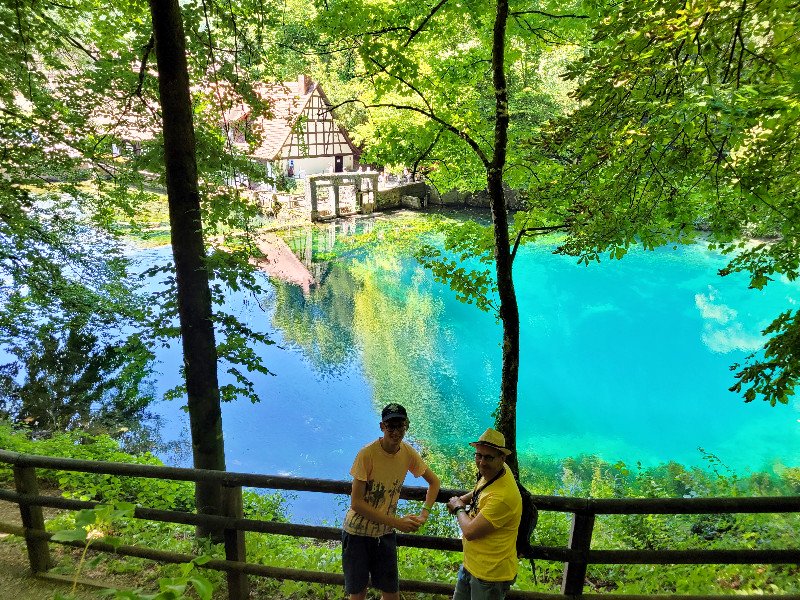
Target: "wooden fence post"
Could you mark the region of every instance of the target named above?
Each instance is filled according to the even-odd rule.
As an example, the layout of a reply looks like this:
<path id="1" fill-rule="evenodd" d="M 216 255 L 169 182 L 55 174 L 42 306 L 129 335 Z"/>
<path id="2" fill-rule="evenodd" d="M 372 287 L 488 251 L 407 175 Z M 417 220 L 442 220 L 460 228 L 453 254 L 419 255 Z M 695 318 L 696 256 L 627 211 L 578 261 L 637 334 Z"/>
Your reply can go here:
<path id="1" fill-rule="evenodd" d="M 565 563 L 561 592 L 565 595 L 582 595 L 587 569 L 587 553 L 590 549 L 592 533 L 595 517 L 593 513 L 576 512 L 573 516 L 568 548 L 583 555 L 579 558 Z"/>
<path id="2" fill-rule="evenodd" d="M 19 507 L 23 526 L 26 532 L 26 544 L 31 570 L 34 574 L 46 572 L 50 568 L 51 564 L 47 540 L 34 539 L 28 535 L 28 530 L 34 530 L 45 531 L 42 507 L 20 503 Z M 13 471 L 17 493 L 34 496 L 38 495 L 39 491 L 35 468 L 13 465 Z"/>
<path id="3" fill-rule="evenodd" d="M 241 530 L 225 528 L 224 533 L 224 540 L 226 560 L 241 562 L 246 562 L 245 533 Z M 238 486 L 234 487 L 223 486 L 223 507 L 225 516 L 241 519 L 243 515 L 242 487 Z M 247 575 L 240 571 L 228 571 L 227 576 L 228 596 L 229 600 L 246 600 L 249 596 L 249 583 Z"/>

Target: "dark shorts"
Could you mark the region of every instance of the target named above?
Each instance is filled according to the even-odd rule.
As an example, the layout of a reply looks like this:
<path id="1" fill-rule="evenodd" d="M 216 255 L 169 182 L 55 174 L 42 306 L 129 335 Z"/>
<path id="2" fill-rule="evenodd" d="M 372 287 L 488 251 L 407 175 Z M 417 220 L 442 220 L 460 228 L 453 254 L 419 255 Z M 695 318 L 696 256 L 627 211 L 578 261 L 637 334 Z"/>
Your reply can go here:
<path id="1" fill-rule="evenodd" d="M 371 575 L 371 583 L 372 587 L 387 593 L 394 593 L 399 591 L 399 581 L 397 561 L 397 549 L 396 536 L 394 532 L 378 537 L 371 537 L 354 535 L 342 531 L 342 560 L 345 579 L 345 589 L 348 594 L 358 594 L 367 588 Z"/>

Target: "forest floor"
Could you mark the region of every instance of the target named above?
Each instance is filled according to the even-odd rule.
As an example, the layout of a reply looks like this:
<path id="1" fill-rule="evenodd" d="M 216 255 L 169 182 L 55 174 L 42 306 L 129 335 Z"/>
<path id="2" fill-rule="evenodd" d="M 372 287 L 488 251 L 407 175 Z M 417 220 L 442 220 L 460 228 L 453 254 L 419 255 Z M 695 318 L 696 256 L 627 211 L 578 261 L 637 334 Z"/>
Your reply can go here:
<path id="1" fill-rule="evenodd" d="M 143 585 L 141 573 L 136 576 L 121 574 L 111 574 L 100 571 L 86 574 L 81 578 L 92 581 L 97 574 L 102 582 L 96 586 L 78 585 L 73 594 L 72 584 L 67 576 L 63 582 L 52 579 L 33 576 L 30 570 L 25 544 L 19 537 L 10 534 L 0 533 L 0 587 L 3 599 L 24 600 L 52 600 L 56 594 L 71 595 L 77 600 L 99 600 L 99 591 L 111 587 L 122 589 L 133 589 Z M 61 546 L 51 545 L 51 556 L 55 565 L 63 569 L 64 565 L 77 565 L 80 558 L 80 550 Z M 16 504 L 0 500 L 0 522 L 20 526 L 21 522 L 19 510 Z M 54 517 L 59 511 L 51 509 L 44 509 L 46 519 Z M 43 490 L 44 495 L 50 491 Z"/>
<path id="2" fill-rule="evenodd" d="M 80 582 L 73 593 L 72 577 L 80 560 L 81 550 L 56 544 L 50 544 L 50 552 L 55 568 L 49 572 L 64 580 L 33 576 L 31 573 L 24 541 L 17 536 L 0 532 L 0 600 L 53 600 L 59 594 L 73 600 L 102 600 L 110 597 L 101 593 L 110 589 L 139 590 L 151 594 L 158 592 L 158 568 L 145 568 L 128 566 L 123 573 L 117 571 L 126 565 L 117 560 L 113 569 L 106 563 L 102 562 L 96 567 L 84 570 L 80 575 Z M 288 600 L 275 587 L 275 583 L 257 579 L 251 583 L 250 599 Z M 21 527 L 21 518 L 17 504 L 0 500 L 0 522 Z M 333 587 L 318 599 L 340 600 L 343 596 L 341 589 Z M 224 580 L 214 591 L 213 600 L 223 600 L 228 597 Z M 61 511 L 44 508 L 45 520 L 51 519 Z M 58 490 L 42 490 L 43 495 L 59 495 Z"/>

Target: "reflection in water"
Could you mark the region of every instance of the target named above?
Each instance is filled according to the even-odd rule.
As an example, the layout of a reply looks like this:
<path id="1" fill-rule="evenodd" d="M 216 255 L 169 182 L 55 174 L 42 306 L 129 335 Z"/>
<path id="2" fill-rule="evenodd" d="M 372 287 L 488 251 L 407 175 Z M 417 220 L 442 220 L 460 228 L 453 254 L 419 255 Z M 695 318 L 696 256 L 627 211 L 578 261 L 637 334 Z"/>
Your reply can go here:
<path id="1" fill-rule="evenodd" d="M 289 244 L 318 282 L 306 296 L 300 287 L 275 281 L 273 324 L 281 330 L 286 341 L 301 349 L 316 371 L 323 375 L 335 375 L 357 360 L 372 386 L 372 403 L 376 411 L 390 402 L 398 402 L 409 408 L 413 428 L 411 436 L 427 442 L 437 437 L 434 426 L 448 423 L 449 404 L 457 398 L 442 399 L 441 388 L 432 375 L 456 377 L 455 368 L 439 351 L 438 345 L 454 335 L 441 326 L 442 301 L 434 295 L 432 281 L 423 269 L 408 257 L 403 258 L 393 253 L 371 252 L 351 247 L 341 238 L 371 231 L 375 222 L 371 219 L 330 225 L 294 233 L 289 239 Z M 334 258 L 337 254 L 347 256 L 346 260 Z"/>
<path id="2" fill-rule="evenodd" d="M 726 390 L 731 384 L 729 365 L 753 347 L 759 330 L 800 294 L 798 285 L 777 281 L 764 293 L 755 293 L 736 277 L 720 278 L 715 274 L 725 259 L 701 246 L 651 252 L 631 252 L 624 261 L 607 262 L 587 268 L 576 266 L 572 259 L 553 255 L 546 243 L 522 248 L 515 264 L 521 311 L 522 343 L 518 415 L 518 445 L 521 460 L 595 454 L 607 460 L 651 465 L 673 460 L 693 465 L 702 462 L 701 446 L 718 455 L 736 470 L 768 468 L 781 462 L 792 465 L 800 458 L 800 428 L 796 425 L 798 405 L 774 408 L 746 404 Z M 449 455 L 491 423 L 500 385 L 500 327 L 492 316 L 457 301 L 447 287 L 437 283 L 416 262 L 386 244 L 348 246 L 342 239 L 374 221 L 366 220 L 297 231 L 288 242 L 319 283 L 306 296 L 297 288 L 276 282 L 272 322 L 287 343 L 303 354 L 316 373 L 325 377 L 362 371 L 366 395 L 347 394 L 347 403 L 370 403 L 375 414 L 388 402 L 398 401 L 410 408 L 413 437 Z M 312 377 L 301 372 L 290 377 Z"/>
<path id="3" fill-rule="evenodd" d="M 304 295 L 302 288 L 283 282 L 275 282 L 273 325 L 282 331 L 286 342 L 302 349 L 316 371 L 325 374 L 334 374 L 349 362 L 355 351 L 353 331 L 353 295 L 356 283 L 349 269 L 340 264 L 329 263 L 314 265 L 326 276 L 316 279 L 319 283 L 310 290 L 308 296 Z"/>
<path id="4" fill-rule="evenodd" d="M 373 387 L 373 404 L 377 409 L 391 402 L 398 402 L 408 409 L 412 423 L 411 436 L 429 442 L 437 437 L 431 426 L 447 413 L 449 403 L 444 401 L 431 373 L 453 371 L 437 350 L 438 344 L 448 336 L 440 327 L 441 302 L 433 297 L 429 279 L 425 277 L 419 266 L 415 269 L 404 268 L 400 260 L 370 256 L 353 265 L 352 269 L 360 283 L 354 298 L 356 337 L 362 352 L 364 370 Z"/>
<path id="5" fill-rule="evenodd" d="M 800 465 L 800 402 L 772 408 L 764 403 L 745 404 L 728 390 L 732 377 L 728 367 L 747 353 L 733 348 L 723 353 L 724 341 L 737 341 L 723 329 L 735 322 L 743 324 L 747 335 L 755 334 L 791 302 L 800 302 L 800 284 L 774 281 L 765 292 L 748 291 L 746 281 L 716 276 L 725 259 L 702 247 L 631 253 L 624 259 L 584 268 L 568 258 L 553 255 L 546 243 L 522 248 L 514 263 L 521 315 L 521 355 L 518 412 L 518 449 L 522 465 L 529 466 L 591 454 L 608 461 L 651 466 L 672 460 L 688 465 L 703 465 L 701 446 L 738 472 Z M 264 283 L 269 292 L 255 304 L 245 292 L 226 295 L 226 309 L 277 342 L 257 349 L 273 375 L 251 374 L 260 403 L 237 401 L 223 405 L 226 460 L 230 470 L 345 480 L 358 449 L 379 436 L 379 408 L 394 400 L 406 405 L 411 414 L 411 436 L 450 461 L 492 422 L 500 380 L 500 328 L 493 316 L 456 300 L 453 293 L 390 243 L 348 244 L 341 228 L 331 225 L 294 231 L 287 241 L 318 281 L 305 296 L 300 288 L 274 281 Z M 295 518 L 334 521 L 344 514 L 334 498 L 311 494 L 292 503 Z M 164 437 L 187 439 L 187 419 L 178 402 L 160 402 L 152 408 L 164 417 Z M 180 348 L 156 349 L 162 370 L 156 395 L 176 385 Z M 168 248 L 141 254 L 141 261 L 169 262 Z M 349 222 L 346 229 L 357 233 L 372 220 Z M 720 339 L 709 345 L 707 326 L 716 326 Z M 165 457 L 174 464 L 189 464 L 172 455 Z"/>

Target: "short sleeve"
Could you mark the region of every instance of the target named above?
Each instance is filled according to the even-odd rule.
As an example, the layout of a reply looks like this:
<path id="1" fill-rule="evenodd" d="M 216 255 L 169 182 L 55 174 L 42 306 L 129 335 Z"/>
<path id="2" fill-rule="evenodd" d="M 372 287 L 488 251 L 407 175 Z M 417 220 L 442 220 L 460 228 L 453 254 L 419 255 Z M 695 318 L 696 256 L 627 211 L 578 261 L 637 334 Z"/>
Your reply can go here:
<path id="1" fill-rule="evenodd" d="M 484 517 L 488 521 L 497 529 L 501 528 L 508 524 L 510 520 L 514 517 L 514 512 L 509 504 L 505 501 L 497 494 L 489 494 L 482 492 L 486 494 L 484 503 L 482 501 L 479 511 Z"/>
<path id="2" fill-rule="evenodd" d="M 416 477 L 420 477 L 427 471 L 428 467 L 417 451 L 409 445 L 408 448 L 410 452 L 410 464 L 408 470 Z"/>
<path id="3" fill-rule="evenodd" d="M 364 449 L 361 449 L 358 453 L 351 468 L 350 473 L 353 478 L 362 481 L 369 481 L 372 469 L 372 462 L 368 456 Z"/>

